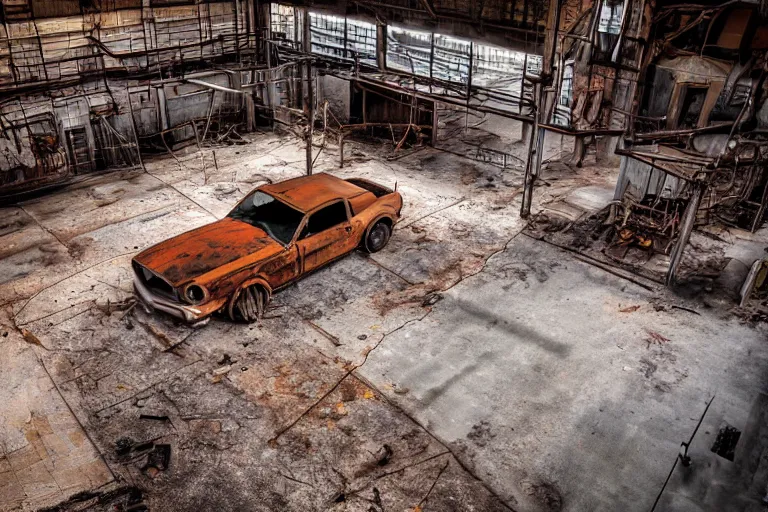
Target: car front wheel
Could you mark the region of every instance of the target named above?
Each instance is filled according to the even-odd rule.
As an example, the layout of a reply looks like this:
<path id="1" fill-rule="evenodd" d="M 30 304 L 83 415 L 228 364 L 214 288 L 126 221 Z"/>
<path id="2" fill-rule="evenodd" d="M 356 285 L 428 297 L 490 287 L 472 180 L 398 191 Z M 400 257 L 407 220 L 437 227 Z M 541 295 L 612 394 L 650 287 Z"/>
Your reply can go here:
<path id="1" fill-rule="evenodd" d="M 389 240 L 391 235 L 391 228 L 385 222 L 379 221 L 370 229 L 366 237 L 364 245 L 365 250 L 370 253 L 374 253 L 379 251 L 385 247 Z"/>
<path id="2" fill-rule="evenodd" d="M 233 306 L 232 311 L 232 320 L 236 320 L 248 322 L 252 322 L 260 320 L 263 315 L 266 308 L 269 297 L 267 292 L 261 285 L 253 285 L 242 289 Z"/>

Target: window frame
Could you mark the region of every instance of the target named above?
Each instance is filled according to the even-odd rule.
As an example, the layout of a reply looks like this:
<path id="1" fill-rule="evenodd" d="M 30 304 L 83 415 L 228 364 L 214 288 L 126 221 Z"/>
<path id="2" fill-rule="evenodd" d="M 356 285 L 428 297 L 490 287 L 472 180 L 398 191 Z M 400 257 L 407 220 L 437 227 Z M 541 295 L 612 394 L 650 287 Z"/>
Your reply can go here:
<path id="1" fill-rule="evenodd" d="M 281 44 L 295 46 L 299 44 L 300 37 L 299 30 L 300 32 L 299 22 L 300 16 L 297 15 L 295 6 L 278 2 L 270 2 L 269 7 L 269 36 L 270 40 L 277 41 Z M 282 32 L 278 32 L 274 30 L 275 25 L 280 27 L 281 23 L 274 21 L 282 16 L 288 17 L 290 15 L 279 12 L 281 9 L 292 10 L 290 24 L 291 24 L 290 31 Z M 275 37 L 275 34 L 284 34 L 285 37 Z M 286 28 L 288 25 L 288 21 L 286 18 Z"/>
<path id="2" fill-rule="evenodd" d="M 267 236 L 286 248 L 291 246 L 296 240 L 298 235 L 303 228 L 306 217 L 306 213 L 271 193 L 263 190 L 259 187 L 250 192 L 237 203 L 227 214 L 225 218 L 235 218 L 231 215 L 239 209 L 242 204 L 257 193 L 261 193 L 270 197 L 275 201 L 295 211 L 300 214 L 305 213 L 297 225 L 290 239 L 286 242 L 279 240 L 268 233 Z"/>
<path id="3" fill-rule="evenodd" d="M 350 223 L 351 218 L 349 204 L 345 198 L 335 199 L 317 207 L 311 211 L 307 212 L 302 223 L 297 231 L 298 235 L 296 239 L 297 242 L 311 238 L 311 237 L 329 230 L 346 223 Z M 312 216 L 327 208 L 333 206 L 339 202 L 343 205 L 346 217 L 340 222 L 324 229 L 324 230 L 313 233 L 306 234 L 304 233 L 305 229 L 309 227 L 309 223 Z"/>

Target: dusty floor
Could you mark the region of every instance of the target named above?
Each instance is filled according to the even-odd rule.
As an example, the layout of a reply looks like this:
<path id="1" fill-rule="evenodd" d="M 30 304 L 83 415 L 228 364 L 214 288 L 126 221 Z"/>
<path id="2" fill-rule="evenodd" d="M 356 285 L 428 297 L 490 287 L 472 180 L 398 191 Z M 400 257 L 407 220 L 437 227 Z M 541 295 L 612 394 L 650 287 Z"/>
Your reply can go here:
<path id="1" fill-rule="evenodd" d="M 151 510 L 576 511 L 650 510 L 674 462 L 681 444 L 690 438 L 708 402 L 715 396 L 691 449 L 695 469 L 675 472 L 661 502 L 664 510 L 722 510 L 722 496 L 740 496 L 743 510 L 757 510 L 768 480 L 768 447 L 766 443 L 768 344 L 766 327 L 746 325 L 704 297 L 685 299 L 663 288 L 629 282 L 525 234 L 518 214 L 522 174 L 426 148 L 389 159 L 375 146 L 349 143 L 343 171 L 333 146 L 321 155 L 315 168 L 398 186 L 405 199 L 404 216 L 387 248 L 371 257 L 357 252 L 276 295 L 265 320 L 254 326 L 217 319 L 197 330 L 132 306 L 130 257 L 151 244 L 223 216 L 251 187 L 303 174 L 304 156 L 301 142 L 259 133 L 248 144 L 190 153 L 177 160 L 158 157 L 146 163 L 147 170 L 97 176 L 55 193 L 0 211 L 0 294 L 3 306 L 0 330 L 0 510 L 33 510 L 61 504 L 59 510 L 122 510 L 143 504 Z M 615 169 L 592 166 L 578 171 L 551 172 L 537 191 L 534 209 L 564 207 L 586 211 L 610 200 Z M 727 424 L 744 431 L 733 463 L 709 451 L 719 430 Z"/>

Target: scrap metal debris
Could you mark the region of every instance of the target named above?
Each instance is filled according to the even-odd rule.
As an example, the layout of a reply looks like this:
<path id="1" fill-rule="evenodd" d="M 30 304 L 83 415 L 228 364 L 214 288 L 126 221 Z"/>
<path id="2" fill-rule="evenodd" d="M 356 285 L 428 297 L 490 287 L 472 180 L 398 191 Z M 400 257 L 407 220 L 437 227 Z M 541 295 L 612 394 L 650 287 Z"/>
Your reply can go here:
<path id="1" fill-rule="evenodd" d="M 154 478 L 158 476 L 160 472 L 167 470 L 170 464 L 171 448 L 169 444 L 156 444 L 148 454 L 146 464 L 140 469 L 149 477 Z"/>
<path id="2" fill-rule="evenodd" d="M 433 292 L 426 295 L 423 300 L 421 304 L 423 307 L 431 306 L 443 299 L 443 295 L 437 292 Z"/>
<path id="3" fill-rule="evenodd" d="M 654 331 L 648 330 L 646 329 L 648 336 L 645 340 L 647 343 L 647 348 L 650 348 L 650 345 L 655 344 L 661 346 L 671 341 L 671 340 L 658 333 Z"/>
<path id="4" fill-rule="evenodd" d="M 39 346 L 45 350 L 48 350 L 43 344 L 37 336 L 30 331 L 25 328 L 21 328 L 20 330 L 23 338 L 27 343 Z"/>
<path id="5" fill-rule="evenodd" d="M 115 454 L 118 461 L 126 465 L 130 464 L 136 467 L 146 475 L 151 478 L 155 478 L 162 472 L 167 470 L 170 464 L 171 452 L 171 446 L 168 444 L 150 442 L 138 443 L 129 438 L 120 438 L 115 443 Z"/>

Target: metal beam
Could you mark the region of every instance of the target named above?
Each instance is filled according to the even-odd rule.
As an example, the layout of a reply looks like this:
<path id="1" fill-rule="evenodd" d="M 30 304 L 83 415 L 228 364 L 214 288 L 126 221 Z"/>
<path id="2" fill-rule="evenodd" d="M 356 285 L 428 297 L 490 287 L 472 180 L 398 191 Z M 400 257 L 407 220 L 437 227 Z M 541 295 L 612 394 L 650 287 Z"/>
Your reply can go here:
<path id="1" fill-rule="evenodd" d="M 191 79 L 185 79 L 184 82 L 201 86 L 212 89 L 217 91 L 230 93 L 237 94 L 247 94 L 241 90 L 237 90 L 225 87 L 207 82 L 201 80 Z"/>

